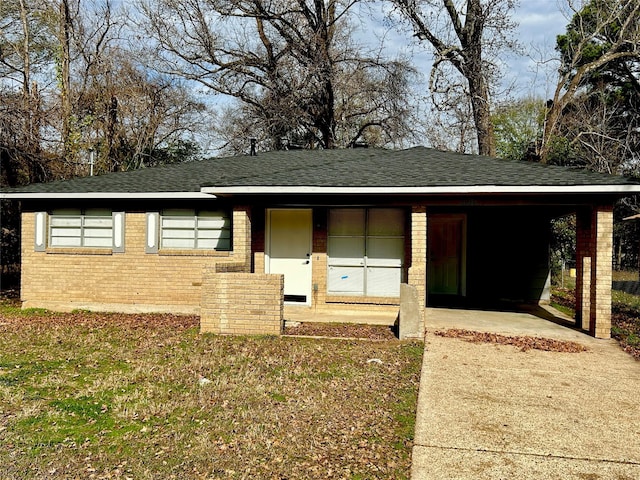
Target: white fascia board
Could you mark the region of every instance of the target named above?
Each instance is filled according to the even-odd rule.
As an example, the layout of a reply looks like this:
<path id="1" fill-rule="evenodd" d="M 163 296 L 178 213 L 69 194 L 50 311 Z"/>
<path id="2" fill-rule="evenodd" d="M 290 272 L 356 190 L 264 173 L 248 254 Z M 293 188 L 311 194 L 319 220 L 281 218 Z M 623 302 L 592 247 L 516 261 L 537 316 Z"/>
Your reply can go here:
<path id="1" fill-rule="evenodd" d="M 216 198 L 215 195 L 202 192 L 106 192 L 90 192 L 88 193 L 0 193 L 0 199 L 11 199 L 15 200 L 36 199 L 209 199 Z"/>
<path id="2" fill-rule="evenodd" d="M 590 193 L 631 194 L 640 193 L 640 184 L 638 185 L 587 185 L 553 186 L 538 185 L 524 186 L 503 186 L 493 185 L 469 186 L 417 187 L 328 187 L 306 186 L 247 186 L 225 187 L 203 187 L 200 192 L 220 195 L 243 194 L 349 194 L 357 195 L 364 194 L 450 194 L 462 195 L 493 194 L 552 194 L 571 193 L 575 194 Z"/>

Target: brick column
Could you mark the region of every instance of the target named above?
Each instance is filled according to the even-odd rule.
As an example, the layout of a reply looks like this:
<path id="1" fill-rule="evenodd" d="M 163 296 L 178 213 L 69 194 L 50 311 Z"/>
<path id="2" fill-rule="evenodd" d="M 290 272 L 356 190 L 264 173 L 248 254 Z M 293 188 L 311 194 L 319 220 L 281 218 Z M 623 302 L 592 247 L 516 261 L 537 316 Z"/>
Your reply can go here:
<path id="1" fill-rule="evenodd" d="M 593 248 L 591 244 L 591 218 L 590 211 L 586 210 L 576 211 L 576 266 L 575 311 L 576 327 L 589 331 L 590 313 L 591 271 L 592 252 Z"/>
<path id="2" fill-rule="evenodd" d="M 577 242 L 576 261 L 577 265 L 576 294 L 576 321 L 578 326 L 598 338 L 610 338 L 611 332 L 611 293 L 612 271 L 613 237 L 613 205 L 596 206 L 589 211 L 582 211 L 577 213 Z"/>
<path id="3" fill-rule="evenodd" d="M 233 211 L 232 225 L 233 231 L 233 255 L 235 259 L 245 265 L 245 271 L 251 272 L 251 208 L 248 206 L 234 206 Z"/>
<path id="4" fill-rule="evenodd" d="M 425 310 L 426 294 L 426 278 L 427 256 L 427 215 L 425 206 L 413 206 L 411 213 L 411 264 L 408 270 L 408 283 L 416 288 L 417 292 L 420 312 L 420 320 L 419 331 L 424 332 L 425 328 L 424 314 Z"/>

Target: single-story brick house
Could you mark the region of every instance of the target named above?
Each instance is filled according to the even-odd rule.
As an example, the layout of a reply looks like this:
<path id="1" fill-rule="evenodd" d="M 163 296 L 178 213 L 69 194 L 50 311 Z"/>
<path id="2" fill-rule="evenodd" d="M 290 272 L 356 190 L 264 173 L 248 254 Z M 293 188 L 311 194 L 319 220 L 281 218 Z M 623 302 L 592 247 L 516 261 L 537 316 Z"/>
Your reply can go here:
<path id="1" fill-rule="evenodd" d="M 570 213 L 577 213 L 577 317 L 580 326 L 599 338 L 610 336 L 613 204 L 619 197 L 640 192 L 640 184 L 631 179 L 533 163 L 517 162 L 417 147 L 404 150 L 359 149 L 314 151 L 286 151 L 206 160 L 27 186 L 2 192 L 1 197 L 22 201 L 22 298 L 24 307 L 41 307 L 57 310 L 86 309 L 129 312 L 145 311 L 201 314 L 203 331 L 280 333 L 286 312 L 364 311 L 398 313 L 400 283 L 408 283 L 417 289 L 419 305 L 473 304 L 509 301 L 539 303 L 549 300 L 549 251 L 550 219 Z"/>

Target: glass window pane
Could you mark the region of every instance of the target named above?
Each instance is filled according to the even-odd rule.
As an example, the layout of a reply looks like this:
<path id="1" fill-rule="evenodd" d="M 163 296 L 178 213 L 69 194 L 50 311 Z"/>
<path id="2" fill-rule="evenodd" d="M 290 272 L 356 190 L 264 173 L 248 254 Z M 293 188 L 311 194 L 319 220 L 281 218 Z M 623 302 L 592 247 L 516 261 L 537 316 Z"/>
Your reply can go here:
<path id="1" fill-rule="evenodd" d="M 223 251 L 227 251 L 231 250 L 231 239 L 229 238 L 221 238 L 217 240 L 217 242 L 213 247 L 214 249 Z M 210 247 L 206 247 L 204 248 L 208 248 Z"/>
<path id="2" fill-rule="evenodd" d="M 84 213 L 85 217 L 88 216 L 96 216 L 111 217 L 112 215 L 112 211 L 107 209 L 91 208 L 90 209 L 86 209 Z"/>
<path id="3" fill-rule="evenodd" d="M 194 217 L 195 215 L 195 210 L 191 209 L 165 209 L 162 213 L 163 216 L 187 216 Z"/>
<path id="4" fill-rule="evenodd" d="M 367 268 L 367 295 L 370 296 L 395 297 L 400 296 L 401 268 L 383 268 Z"/>
<path id="5" fill-rule="evenodd" d="M 229 220 L 224 218 L 208 218 L 198 217 L 198 228 L 205 229 L 219 229 L 228 228 L 229 224 Z"/>
<path id="6" fill-rule="evenodd" d="M 194 249 L 194 239 L 184 239 L 168 238 L 162 240 L 162 247 L 172 249 L 170 248 L 181 249 Z"/>
<path id="7" fill-rule="evenodd" d="M 76 217 L 61 217 L 51 216 L 50 223 L 50 227 L 81 227 L 82 221 L 80 216 Z"/>
<path id="8" fill-rule="evenodd" d="M 195 217 L 173 217 L 169 218 L 163 217 L 162 222 L 162 229 L 195 229 Z"/>
<path id="9" fill-rule="evenodd" d="M 80 238 L 81 234 L 81 228 L 69 228 L 67 227 L 63 228 L 59 227 L 55 227 L 51 229 L 51 237 L 76 237 Z"/>
<path id="10" fill-rule="evenodd" d="M 402 209 L 394 208 L 373 208 L 369 210 L 368 227 L 368 234 L 378 236 L 400 236 L 404 235 L 405 221 L 404 211 Z"/>
<path id="11" fill-rule="evenodd" d="M 180 230 L 169 230 L 165 229 L 162 233 L 162 239 L 173 238 L 178 238 L 195 239 L 195 230 L 186 230 L 188 229 Z"/>
<path id="12" fill-rule="evenodd" d="M 229 238 L 230 236 L 230 232 L 223 230 L 198 230 L 198 239 L 208 239 Z"/>
<path id="13" fill-rule="evenodd" d="M 67 208 L 63 209 L 56 209 L 52 210 L 51 215 L 54 216 L 74 216 L 78 217 L 82 214 L 81 209 L 75 208 Z"/>
<path id="14" fill-rule="evenodd" d="M 339 238 L 329 238 L 328 243 L 328 261 L 329 265 L 364 265 L 364 251 L 365 241 L 364 237 L 354 237 L 348 238 L 341 237 Z"/>
<path id="15" fill-rule="evenodd" d="M 363 295 L 364 291 L 364 267 L 353 267 L 331 266 L 328 269 L 328 292 L 331 294 L 354 295 Z"/>
<path id="16" fill-rule="evenodd" d="M 111 236 L 107 237 L 102 238 L 98 237 L 90 238 L 84 237 L 84 247 L 88 247 L 107 248 L 112 247 L 112 240 Z"/>
<path id="17" fill-rule="evenodd" d="M 330 236 L 351 236 L 364 235 L 365 225 L 365 210 L 360 208 L 351 208 L 349 209 L 331 209 L 329 215 L 329 224 L 328 228 Z"/>
<path id="18" fill-rule="evenodd" d="M 96 227 L 111 228 L 113 223 L 112 217 L 85 217 L 84 222 L 84 227 Z"/>
<path id="19" fill-rule="evenodd" d="M 404 255 L 404 238 L 381 238 L 371 237 L 368 239 L 367 258 L 367 266 L 402 266 Z"/>
<path id="20" fill-rule="evenodd" d="M 211 249 L 211 250 L 220 248 L 219 247 L 219 243 L 218 239 L 205 239 L 199 238 L 197 241 L 197 247 L 195 248 L 202 249 Z"/>
<path id="21" fill-rule="evenodd" d="M 81 240 L 79 236 L 72 237 L 51 237 L 51 247 L 81 247 Z"/>
<path id="22" fill-rule="evenodd" d="M 112 239 L 112 229 L 102 229 L 88 228 L 84 228 L 84 238 L 107 238 Z"/>

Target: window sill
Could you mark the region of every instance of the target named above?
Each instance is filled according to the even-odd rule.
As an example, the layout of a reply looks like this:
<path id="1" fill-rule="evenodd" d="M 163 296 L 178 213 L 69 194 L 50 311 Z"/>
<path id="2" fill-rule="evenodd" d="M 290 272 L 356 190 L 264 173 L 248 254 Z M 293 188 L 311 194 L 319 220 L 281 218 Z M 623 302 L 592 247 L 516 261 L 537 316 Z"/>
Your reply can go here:
<path id="1" fill-rule="evenodd" d="M 219 257 L 229 257 L 231 252 L 227 251 L 205 250 L 185 250 L 163 249 L 164 250 L 159 250 L 158 254 L 161 256 L 196 256 Z"/>
<path id="2" fill-rule="evenodd" d="M 112 255 L 114 251 L 110 248 L 105 248 L 101 249 L 97 248 L 70 247 L 68 248 L 47 248 L 45 251 L 46 254 L 61 255 Z"/>
<path id="3" fill-rule="evenodd" d="M 361 296 L 353 296 L 331 295 L 327 295 L 325 302 L 328 303 L 339 303 L 362 304 L 391 305 L 396 306 L 400 304 L 399 297 L 383 297 Z"/>

